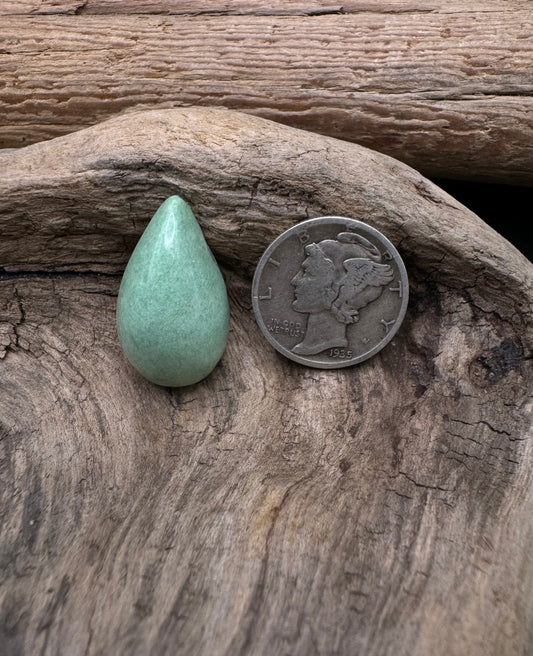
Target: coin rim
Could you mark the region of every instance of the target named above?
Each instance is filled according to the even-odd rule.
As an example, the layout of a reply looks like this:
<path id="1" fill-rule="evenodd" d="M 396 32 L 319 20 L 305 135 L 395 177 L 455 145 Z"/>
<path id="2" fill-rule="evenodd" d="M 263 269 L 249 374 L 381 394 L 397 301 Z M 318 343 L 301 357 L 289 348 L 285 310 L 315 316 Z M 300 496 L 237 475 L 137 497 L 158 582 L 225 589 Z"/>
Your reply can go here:
<path id="1" fill-rule="evenodd" d="M 319 369 L 337 369 L 355 365 L 372 357 L 386 346 L 396 334 L 402 323 L 406 313 L 409 296 L 409 284 L 406 267 L 397 249 L 383 233 L 366 223 L 353 218 L 338 216 L 324 216 L 304 220 L 287 229 L 272 241 L 264 252 L 257 265 L 252 282 L 252 304 L 257 324 L 268 341 L 277 351 L 289 359 L 303 365 Z M 379 242 L 385 245 L 397 264 L 402 284 L 402 304 L 394 326 L 384 338 L 369 351 L 349 360 L 327 363 L 310 362 L 304 357 L 293 353 L 280 344 L 270 333 L 262 317 L 259 306 L 258 291 L 260 276 L 266 263 L 278 244 L 291 234 L 305 226 L 329 223 L 332 219 L 346 224 L 351 223 L 377 238 Z"/>

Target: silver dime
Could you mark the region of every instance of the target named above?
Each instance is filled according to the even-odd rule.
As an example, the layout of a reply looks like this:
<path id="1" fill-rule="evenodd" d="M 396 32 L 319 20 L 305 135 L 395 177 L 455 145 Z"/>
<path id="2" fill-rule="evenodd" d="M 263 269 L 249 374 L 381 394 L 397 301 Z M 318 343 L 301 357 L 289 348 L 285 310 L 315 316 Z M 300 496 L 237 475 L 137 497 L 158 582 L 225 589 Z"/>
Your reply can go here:
<path id="1" fill-rule="evenodd" d="M 383 234 L 362 222 L 350 218 L 327 216 L 304 221 L 287 230 L 272 242 L 259 261 L 252 284 L 252 301 L 257 322 L 266 338 L 280 353 L 294 361 L 316 368 L 338 368 L 356 364 L 372 356 L 389 343 L 398 330 L 405 315 L 408 299 L 408 280 L 405 266 L 395 247 Z"/>

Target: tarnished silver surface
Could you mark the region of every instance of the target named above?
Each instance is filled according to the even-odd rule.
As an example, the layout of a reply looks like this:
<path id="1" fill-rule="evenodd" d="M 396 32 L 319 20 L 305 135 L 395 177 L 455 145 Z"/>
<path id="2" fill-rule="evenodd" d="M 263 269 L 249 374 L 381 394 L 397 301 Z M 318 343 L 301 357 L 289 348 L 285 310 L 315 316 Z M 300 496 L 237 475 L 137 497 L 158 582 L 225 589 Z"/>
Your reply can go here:
<path id="1" fill-rule="evenodd" d="M 252 289 L 253 306 L 258 324 L 267 339 L 280 353 L 297 362 L 316 368 L 338 368 L 356 364 L 374 355 L 390 341 L 398 330 L 405 315 L 408 299 L 408 278 L 402 259 L 393 245 L 383 234 L 362 222 L 349 218 L 329 216 L 304 221 L 294 226 L 275 239 L 262 256 L 255 272 Z"/>

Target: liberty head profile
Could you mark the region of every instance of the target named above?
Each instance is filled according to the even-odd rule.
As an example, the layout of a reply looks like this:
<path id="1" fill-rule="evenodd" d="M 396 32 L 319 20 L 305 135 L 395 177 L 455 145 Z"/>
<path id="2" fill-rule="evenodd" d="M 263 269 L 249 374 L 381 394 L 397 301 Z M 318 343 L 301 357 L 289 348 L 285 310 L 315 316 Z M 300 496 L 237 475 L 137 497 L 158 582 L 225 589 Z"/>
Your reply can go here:
<path id="1" fill-rule="evenodd" d="M 381 295 L 384 286 L 392 281 L 394 276 L 392 267 L 388 264 L 383 264 L 379 249 L 362 236 L 351 232 L 340 232 L 335 239 L 327 239 L 305 246 L 305 258 L 298 272 L 291 281 L 295 297 L 291 307 L 298 312 L 308 313 L 307 329 L 303 340 L 291 349 L 293 353 L 303 355 L 315 355 L 328 348 L 347 347 L 346 326 L 359 321 L 359 310 L 374 301 Z"/>

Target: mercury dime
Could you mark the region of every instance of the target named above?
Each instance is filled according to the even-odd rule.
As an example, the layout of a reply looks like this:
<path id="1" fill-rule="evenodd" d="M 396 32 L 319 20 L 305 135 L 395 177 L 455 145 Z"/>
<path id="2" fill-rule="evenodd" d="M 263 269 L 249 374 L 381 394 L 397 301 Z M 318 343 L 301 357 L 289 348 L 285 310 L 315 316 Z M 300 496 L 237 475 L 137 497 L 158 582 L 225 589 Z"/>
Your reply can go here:
<path id="1" fill-rule="evenodd" d="M 405 315 L 408 299 L 408 281 L 405 266 L 395 247 L 383 234 L 362 222 L 349 218 L 328 216 L 304 221 L 287 230 L 273 241 L 262 256 L 255 273 L 252 289 L 253 307 L 258 324 L 268 341 L 283 355 L 299 363 L 318 368 L 338 368 L 356 364 L 372 356 L 389 343 L 398 330 Z"/>

